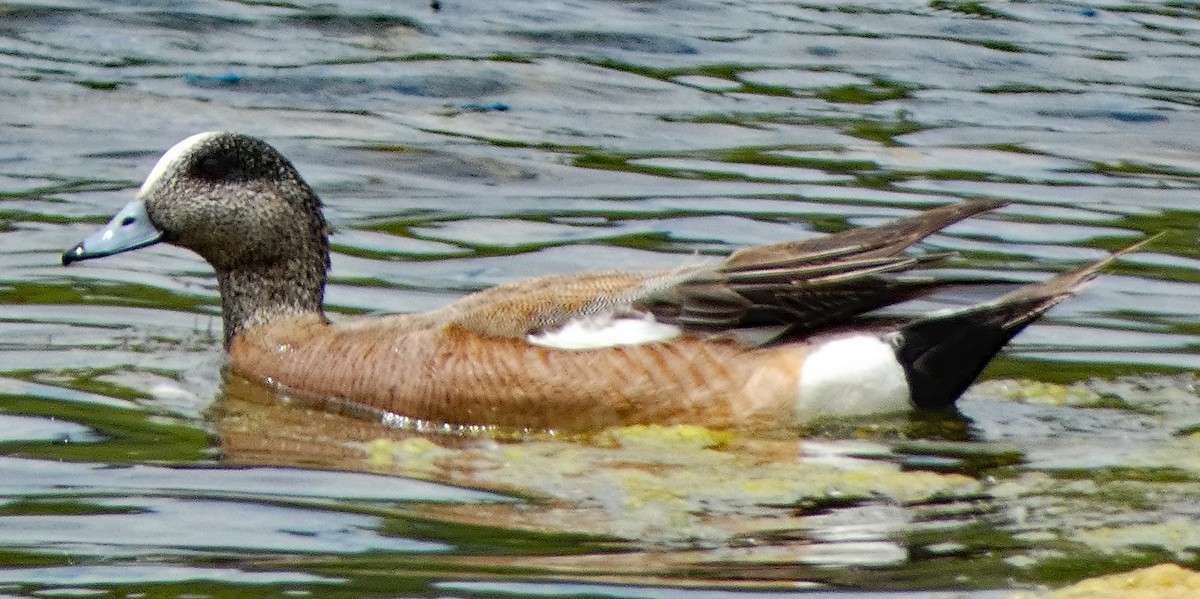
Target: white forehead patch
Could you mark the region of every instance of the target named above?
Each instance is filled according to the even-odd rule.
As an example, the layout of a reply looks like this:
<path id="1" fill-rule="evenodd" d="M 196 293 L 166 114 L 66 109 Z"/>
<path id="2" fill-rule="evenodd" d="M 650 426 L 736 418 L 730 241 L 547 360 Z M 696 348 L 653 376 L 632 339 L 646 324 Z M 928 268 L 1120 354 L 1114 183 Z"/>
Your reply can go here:
<path id="1" fill-rule="evenodd" d="M 139 195 L 151 188 L 164 174 L 167 170 L 192 148 L 221 133 L 217 131 L 207 131 L 190 136 L 174 145 L 166 152 L 162 156 L 155 165 L 140 188 Z"/>

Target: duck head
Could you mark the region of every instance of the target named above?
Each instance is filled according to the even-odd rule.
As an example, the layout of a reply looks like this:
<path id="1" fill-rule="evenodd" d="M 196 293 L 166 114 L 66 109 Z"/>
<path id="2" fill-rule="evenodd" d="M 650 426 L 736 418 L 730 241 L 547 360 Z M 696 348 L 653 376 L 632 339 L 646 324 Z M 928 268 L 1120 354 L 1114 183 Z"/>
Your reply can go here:
<path id="1" fill-rule="evenodd" d="M 240 133 L 208 132 L 191 136 L 172 147 L 158 161 L 134 198 L 102 228 L 62 255 L 63 264 L 107 256 L 163 242 L 186 248 L 202 256 L 216 271 L 223 304 L 227 342 L 240 329 L 283 315 L 320 311 L 329 260 L 328 229 L 317 196 L 287 159 L 264 141 Z"/>

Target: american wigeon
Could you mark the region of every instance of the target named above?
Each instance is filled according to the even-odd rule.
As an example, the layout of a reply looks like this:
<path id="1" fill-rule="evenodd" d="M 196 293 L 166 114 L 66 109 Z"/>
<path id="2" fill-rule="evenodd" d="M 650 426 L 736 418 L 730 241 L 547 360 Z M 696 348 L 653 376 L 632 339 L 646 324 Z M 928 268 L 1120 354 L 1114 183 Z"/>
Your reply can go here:
<path id="1" fill-rule="evenodd" d="M 853 229 L 821 238 L 741 249 L 722 261 L 644 272 L 609 271 L 547 276 L 496 286 L 432 312 L 330 323 L 321 308 L 331 252 L 320 200 L 287 159 L 262 140 L 236 133 L 208 132 L 187 138 L 162 155 L 136 196 L 108 225 L 63 255 L 63 265 L 164 242 L 189 248 L 215 268 L 223 306 L 224 340 L 233 372 L 296 393 L 358 405 L 392 424 L 431 423 L 529 429 L 576 430 L 637 423 L 691 423 L 717 427 L 787 427 L 821 417 L 949 407 L 1007 341 L 1116 256 L 1020 289 L 987 303 L 892 325 L 862 319 L 864 313 L 942 288 L 947 283 L 909 270 L 947 254 L 908 255 L 909 246 L 957 221 L 1001 205 L 983 200 L 949 205 L 877 227 Z"/>

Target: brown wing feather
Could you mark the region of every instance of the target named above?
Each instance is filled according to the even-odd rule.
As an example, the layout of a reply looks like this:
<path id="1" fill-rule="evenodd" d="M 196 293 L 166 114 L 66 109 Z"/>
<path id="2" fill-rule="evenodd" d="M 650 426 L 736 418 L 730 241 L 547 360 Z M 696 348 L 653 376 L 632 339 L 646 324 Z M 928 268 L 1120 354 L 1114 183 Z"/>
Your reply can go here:
<path id="1" fill-rule="evenodd" d="M 784 326 L 783 333 L 796 334 L 843 322 L 860 314 L 932 292 L 947 285 L 960 285 L 963 281 L 938 281 L 925 277 L 908 277 L 898 274 L 918 266 L 946 258 L 952 254 L 942 253 L 913 256 L 900 253 L 921 239 L 963 218 L 1003 205 L 997 202 L 978 201 L 946 206 L 878 227 L 847 230 L 824 238 L 754 247 L 739 251 L 716 268 L 700 271 L 674 286 L 642 298 L 638 306 L 655 314 L 658 319 L 694 330 L 718 331 L 734 328 Z"/>
<path id="2" fill-rule="evenodd" d="M 1002 207 L 1004 202 L 979 200 L 957 203 L 929 210 L 912 217 L 875 227 L 850 229 L 820 238 L 751 247 L 737 251 L 728 258 L 723 267 L 727 269 L 760 267 L 776 263 L 800 260 L 815 262 L 826 262 L 849 256 L 854 256 L 861 259 L 895 255 L 931 234 L 970 216 Z"/>
<path id="3" fill-rule="evenodd" d="M 527 334 L 556 328 L 575 318 L 603 313 L 631 311 L 629 296 L 638 290 L 653 286 L 653 280 L 669 277 L 669 272 L 615 272 L 588 272 L 566 275 L 551 275 L 522 280 L 484 290 L 470 295 L 438 312 L 441 324 L 452 324 L 482 334 L 495 337 L 523 338 Z"/>
<path id="4" fill-rule="evenodd" d="M 896 274 L 951 255 L 946 253 L 911 256 L 900 252 L 944 226 L 1002 204 L 979 201 L 941 207 L 882 226 L 849 230 L 822 238 L 742 249 L 721 263 L 642 272 L 590 272 L 571 275 L 554 275 L 524 280 L 479 292 L 427 317 L 428 324 L 451 324 L 488 336 L 519 338 L 534 332 L 556 328 L 577 317 L 607 313 L 616 314 L 649 311 L 661 321 L 678 324 L 692 331 L 717 332 L 738 328 L 785 325 L 790 332 L 802 332 L 837 323 L 869 310 L 908 299 L 945 285 L 927 278 L 911 279 Z"/>

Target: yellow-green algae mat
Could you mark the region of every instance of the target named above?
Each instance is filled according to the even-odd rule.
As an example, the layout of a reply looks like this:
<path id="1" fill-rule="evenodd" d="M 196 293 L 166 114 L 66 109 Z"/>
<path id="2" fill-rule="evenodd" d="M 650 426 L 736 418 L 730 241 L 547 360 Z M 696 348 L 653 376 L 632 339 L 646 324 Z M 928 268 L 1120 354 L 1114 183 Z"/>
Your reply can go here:
<path id="1" fill-rule="evenodd" d="M 1067 587 L 1045 594 L 1021 593 L 1013 595 L 1011 599 L 1188 599 L 1200 597 L 1200 573 L 1186 569 L 1174 564 L 1162 564 L 1129 572 L 1115 574 L 1088 579 Z"/>
<path id="2" fill-rule="evenodd" d="M 1035 566 L 1042 558 L 1062 556 L 1063 546 L 1048 550 L 1061 541 L 1103 556 L 1121 556 L 1136 560 L 1176 559 L 1194 563 L 1200 546 L 1200 523 L 1194 519 L 1194 506 L 1200 494 L 1200 379 L 1189 375 L 1129 377 L 1108 380 L 1097 379 L 1065 386 L 1029 381 L 991 381 L 975 386 L 964 399 L 963 407 L 970 408 L 972 398 L 988 397 L 1044 409 L 1004 425 L 1010 438 L 1021 445 L 1024 464 L 990 483 L 985 493 L 1021 516 L 1008 525 L 1016 540 L 1042 545 L 1041 556 L 1015 555 L 1005 560 L 1018 567 Z M 1039 429 L 1040 423 L 1057 419 L 1062 426 L 1076 428 L 1057 439 L 1051 427 Z M 1024 422 L 1034 422 L 1029 431 L 1015 434 Z M 1198 592 L 1177 597 L 1200 597 Z"/>
<path id="3" fill-rule="evenodd" d="M 1099 559 L 1096 570 L 1176 560 L 1191 564 L 1200 545 L 1200 527 L 1187 518 L 1200 490 L 1200 408 L 1195 377 L 1144 377 L 1060 385 L 1031 381 L 994 381 L 976 386 L 960 404 L 969 430 L 947 435 L 947 423 L 935 422 L 936 434 L 906 430 L 907 419 L 833 422 L 798 435 L 771 438 L 685 426 L 637 426 L 572 437 L 532 434 L 516 439 L 485 435 L 422 435 L 340 415 L 295 408 L 269 394 L 258 400 L 244 389 L 226 388 L 217 422 L 224 455 L 230 463 L 303 464 L 417 477 L 509 492 L 532 501 L 430 508 L 430 517 L 505 528 L 587 533 L 617 538 L 652 551 L 593 556 L 602 571 L 644 572 L 648 554 L 675 564 L 750 562 L 898 566 L 912 559 L 906 542 L 932 558 L 966 556 L 997 541 L 983 580 L 1072 581 L 1082 574 L 1078 566 Z M 586 569 L 590 556 L 563 557 L 558 565 Z M 1067 578 L 1046 577 L 1046 572 L 1064 566 Z"/>
<path id="4" fill-rule="evenodd" d="M 538 527 L 611 535 L 655 544 L 694 543 L 720 543 L 733 536 L 751 534 L 761 527 L 775 530 L 805 527 L 802 518 L 766 506 L 787 506 L 814 500 L 885 499 L 902 505 L 979 494 L 980 483 L 964 475 L 902 470 L 898 464 L 876 459 L 860 459 L 849 454 L 883 457 L 890 451 L 884 446 L 867 442 L 810 442 L 745 439 L 734 434 L 685 425 L 665 426 L 650 425 L 613 429 L 584 440 L 529 440 L 519 443 L 494 443 L 449 449 L 421 436 L 402 440 L 378 439 L 366 443 L 372 465 L 379 469 L 507 490 L 551 501 L 547 509 L 537 514 Z"/>

